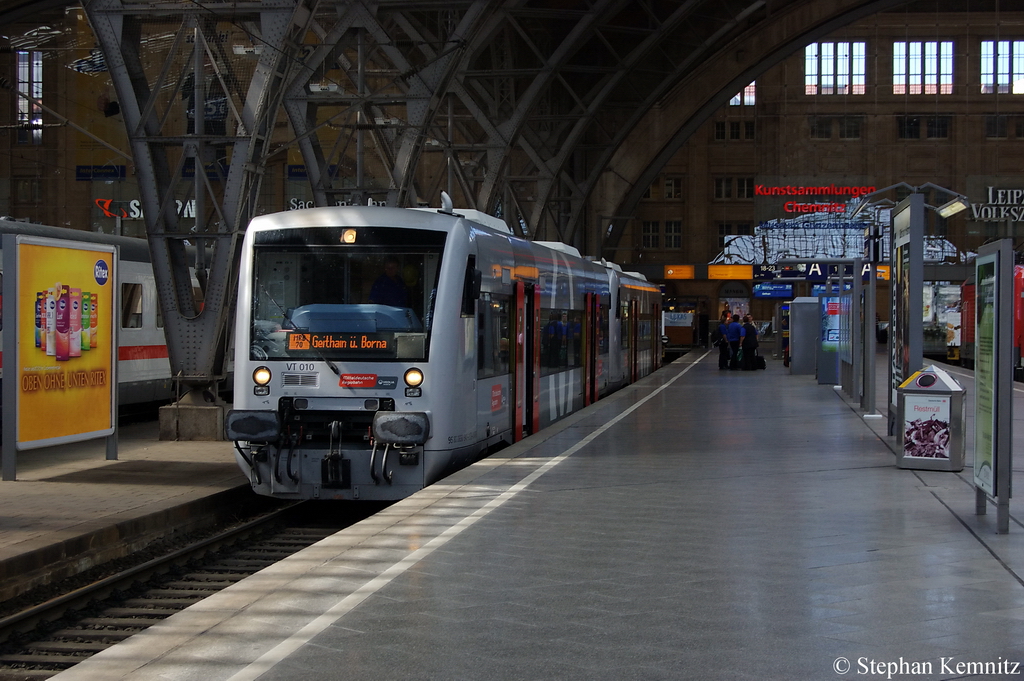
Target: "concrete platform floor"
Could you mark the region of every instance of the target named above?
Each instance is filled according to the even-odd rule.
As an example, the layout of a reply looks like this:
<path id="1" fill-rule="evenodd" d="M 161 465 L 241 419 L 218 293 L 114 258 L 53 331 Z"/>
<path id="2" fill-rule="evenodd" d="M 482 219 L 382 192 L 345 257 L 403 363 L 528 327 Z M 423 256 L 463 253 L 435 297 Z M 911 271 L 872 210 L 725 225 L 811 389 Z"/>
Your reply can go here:
<path id="1" fill-rule="evenodd" d="M 692 354 L 555 426 L 404 500 L 55 677 L 61 681 L 88 679 L 176 680 L 439 679 L 655 679 L 1016 678 L 1024 655 L 1024 529 L 1015 518 L 1009 535 L 994 533 L 995 515 L 977 516 L 967 474 L 897 470 L 890 448 L 832 386 L 818 386 L 812 377 L 790 376 L 777 360 L 764 372 L 719 372 L 713 355 Z"/>
<path id="2" fill-rule="evenodd" d="M 208 524 L 217 506 L 224 504 L 217 495 L 249 492 L 248 482 L 235 463 L 231 442 L 161 442 L 156 439 L 156 423 L 142 423 L 120 429 L 118 461 L 107 461 L 104 440 L 96 440 L 18 453 L 17 480 L 0 482 L 3 510 L 0 514 L 0 599 L 9 598 L 52 579 L 69 576 L 173 534 Z"/>

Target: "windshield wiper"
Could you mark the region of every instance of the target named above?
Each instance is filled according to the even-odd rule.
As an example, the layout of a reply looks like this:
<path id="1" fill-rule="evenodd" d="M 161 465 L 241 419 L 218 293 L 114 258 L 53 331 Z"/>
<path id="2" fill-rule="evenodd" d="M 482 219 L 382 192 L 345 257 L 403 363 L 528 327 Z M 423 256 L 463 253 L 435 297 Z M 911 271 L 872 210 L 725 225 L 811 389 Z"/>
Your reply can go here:
<path id="1" fill-rule="evenodd" d="M 325 363 L 334 374 L 340 377 L 340 371 L 336 364 L 325 356 L 310 342 L 309 347 L 319 359 Z M 270 294 L 261 282 L 260 289 L 265 295 L 280 311 L 283 319 L 288 319 L 288 314 L 286 309 Z"/>

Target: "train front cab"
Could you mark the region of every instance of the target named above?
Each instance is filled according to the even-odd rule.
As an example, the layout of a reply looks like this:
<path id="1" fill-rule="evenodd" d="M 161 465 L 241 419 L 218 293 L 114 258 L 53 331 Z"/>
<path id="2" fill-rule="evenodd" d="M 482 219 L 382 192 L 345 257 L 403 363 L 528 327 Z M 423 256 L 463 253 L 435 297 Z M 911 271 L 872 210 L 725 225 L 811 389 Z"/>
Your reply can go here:
<path id="1" fill-rule="evenodd" d="M 465 260 L 449 252 L 453 220 L 424 212 L 385 208 L 320 208 L 255 218 L 243 242 L 236 326 L 236 373 L 234 410 L 227 415 L 227 436 L 237 444 L 237 459 L 257 493 L 279 497 L 394 500 L 408 496 L 448 469 L 450 451 L 468 451 L 476 437 L 453 422 L 446 395 L 460 389 L 468 321 L 459 324 Z M 446 442 L 442 452 L 431 452 L 425 443 L 435 434 Z M 404 283 L 389 290 L 385 275 Z"/>

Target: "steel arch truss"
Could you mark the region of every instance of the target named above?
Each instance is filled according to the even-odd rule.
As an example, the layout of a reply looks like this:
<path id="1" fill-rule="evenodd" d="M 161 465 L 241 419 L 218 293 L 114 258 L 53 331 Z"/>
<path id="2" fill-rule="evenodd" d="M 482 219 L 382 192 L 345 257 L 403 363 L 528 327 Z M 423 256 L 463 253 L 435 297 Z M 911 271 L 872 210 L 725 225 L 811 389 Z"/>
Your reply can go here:
<path id="1" fill-rule="evenodd" d="M 298 154 L 315 205 L 376 202 L 405 206 L 436 203 L 439 190 L 448 190 L 456 204 L 500 215 L 517 231 L 532 238 L 564 241 L 597 256 L 608 241 L 601 221 L 632 202 L 667 157 L 703 119 L 764 69 L 765 55 L 777 58 L 854 7 L 881 9 L 903 0 L 623 0 L 445 0 L 261 0 L 201 3 L 86 0 L 85 7 L 107 59 L 128 130 L 165 318 L 174 374 L 196 383 L 216 375 L 226 322 L 239 236 L 254 211 L 267 159 L 284 151 Z M 647 130 L 649 112 L 682 102 L 687 117 L 671 130 Z M 622 196 L 600 197 L 612 175 Z M 270 137 L 283 107 L 290 125 Z M 204 293 L 201 305 L 192 297 L 193 273 Z M 621 223 L 613 223 L 612 241 L 622 232 Z M 672 125 L 676 119 L 650 117 Z"/>
<path id="2" fill-rule="evenodd" d="M 290 81 L 308 21 L 315 11 L 315 0 L 270 0 L 242 3 L 173 3 L 90 0 L 83 4 L 107 63 L 128 134 L 168 344 L 172 376 L 190 388 L 205 387 L 223 375 L 227 323 L 232 309 L 240 237 L 256 207 L 269 142 L 285 83 Z M 233 45 L 244 45 L 241 56 L 234 54 Z"/>

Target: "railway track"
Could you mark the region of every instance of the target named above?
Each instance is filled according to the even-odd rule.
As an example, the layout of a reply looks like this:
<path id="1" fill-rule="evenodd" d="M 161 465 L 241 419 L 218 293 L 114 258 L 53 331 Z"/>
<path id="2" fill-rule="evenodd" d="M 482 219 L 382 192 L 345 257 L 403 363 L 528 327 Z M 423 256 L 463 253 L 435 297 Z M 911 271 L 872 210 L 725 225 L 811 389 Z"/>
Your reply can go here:
<path id="1" fill-rule="evenodd" d="M 123 571 L 0 620 L 0 681 L 34 681 L 48 678 L 129 637 L 159 621 L 371 514 L 381 507 L 355 507 L 304 503 L 276 512 Z"/>

